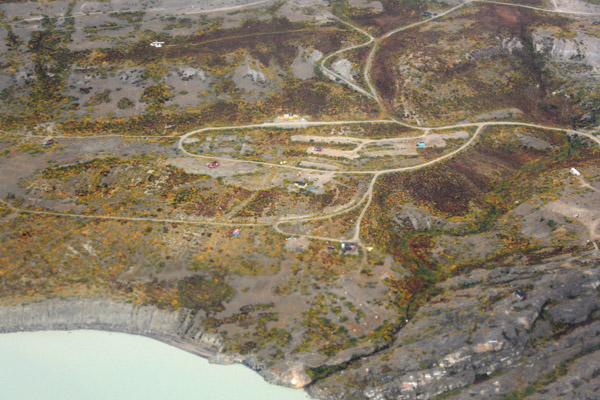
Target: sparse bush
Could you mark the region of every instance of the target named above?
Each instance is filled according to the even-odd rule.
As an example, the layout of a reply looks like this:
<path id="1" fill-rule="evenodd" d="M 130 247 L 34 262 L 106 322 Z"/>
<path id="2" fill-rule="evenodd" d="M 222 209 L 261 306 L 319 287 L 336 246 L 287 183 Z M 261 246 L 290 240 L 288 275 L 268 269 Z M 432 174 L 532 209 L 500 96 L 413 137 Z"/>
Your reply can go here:
<path id="1" fill-rule="evenodd" d="M 120 109 L 128 109 L 133 107 L 135 103 L 130 99 L 126 97 L 123 97 L 118 101 L 117 106 Z"/>

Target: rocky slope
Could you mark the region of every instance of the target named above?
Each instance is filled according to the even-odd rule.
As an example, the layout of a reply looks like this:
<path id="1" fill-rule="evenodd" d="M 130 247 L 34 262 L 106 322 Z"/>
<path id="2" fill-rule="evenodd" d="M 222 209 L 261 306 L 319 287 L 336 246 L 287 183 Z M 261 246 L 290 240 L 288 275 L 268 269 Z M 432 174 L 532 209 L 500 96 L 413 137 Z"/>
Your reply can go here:
<path id="1" fill-rule="evenodd" d="M 522 398 L 528 395 L 540 399 L 563 398 L 568 394 L 574 398 L 597 398 L 600 394 L 600 365 L 597 361 L 600 347 L 600 321 L 598 288 L 600 284 L 600 264 L 597 253 L 582 258 L 563 258 L 539 265 L 524 264 L 508 268 L 476 270 L 468 274 L 448 280 L 441 287 L 441 293 L 420 309 L 415 317 L 399 332 L 391 347 L 372 356 L 360 358 L 342 370 L 312 385 L 310 391 L 315 397 L 333 399 L 431 399 L 443 394 L 456 399 L 498 398 L 508 395 Z M 520 289 L 527 293 L 527 299 L 521 299 L 514 293 Z"/>
<path id="2" fill-rule="evenodd" d="M 498 398 L 508 395 L 541 399 L 560 398 L 572 394 L 577 398 L 594 398 L 600 394 L 600 365 L 598 354 L 600 347 L 600 255 L 593 252 L 578 258 L 561 257 L 539 265 L 515 260 L 515 266 L 475 270 L 448 280 L 440 285 L 439 294 L 419 309 L 415 317 L 396 333 L 391 345 L 345 363 L 322 368 L 313 382 L 309 382 L 303 365 L 288 365 L 284 372 L 280 365 L 274 370 L 252 358 L 220 353 L 223 344 L 218 336 L 204 333 L 199 319 L 184 310 L 172 312 L 150 307 L 104 300 L 51 300 L 39 303 L 0 308 L 0 332 L 30 330 L 61 329 L 98 329 L 139 334 L 158 339 L 219 362 L 241 361 L 257 371 L 270 382 L 294 386 L 308 385 L 309 394 L 324 399 L 428 399 L 443 395 L 456 399 Z M 528 295 L 524 300 L 514 293 L 521 289 Z"/>

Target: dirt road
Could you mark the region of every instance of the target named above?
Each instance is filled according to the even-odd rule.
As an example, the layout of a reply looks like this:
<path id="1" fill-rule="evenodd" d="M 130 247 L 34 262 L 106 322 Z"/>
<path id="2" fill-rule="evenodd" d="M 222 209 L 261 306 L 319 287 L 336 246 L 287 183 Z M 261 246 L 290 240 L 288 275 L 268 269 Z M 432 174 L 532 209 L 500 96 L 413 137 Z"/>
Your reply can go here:
<path id="1" fill-rule="evenodd" d="M 372 201 L 374 187 L 378 177 L 384 174 L 411 171 L 425 168 L 448 159 L 463 151 L 473 144 L 482 131 L 488 126 L 519 126 L 559 131 L 586 137 L 600 145 L 600 139 L 588 132 L 577 131 L 528 123 L 507 121 L 493 122 L 468 123 L 434 127 L 414 126 L 391 117 L 384 120 L 358 121 L 351 120 L 339 121 L 270 123 L 217 127 L 207 127 L 191 131 L 180 136 L 176 146 L 185 156 L 198 158 L 236 161 L 282 169 L 321 172 L 321 170 L 257 161 L 246 161 L 228 158 L 201 155 L 188 152 L 183 145 L 190 136 L 207 131 L 274 127 L 289 128 L 303 128 L 311 126 L 381 123 L 393 123 L 413 129 L 423 131 L 423 136 L 433 129 L 450 129 L 476 127 L 477 129 L 471 138 L 457 149 L 437 158 L 418 165 L 407 167 L 367 171 L 352 170 L 332 171 L 331 174 L 356 174 L 373 175 L 367 190 L 359 200 L 339 207 L 336 211 L 325 215 L 282 218 L 275 222 L 240 223 L 223 221 L 199 220 L 184 220 L 153 218 L 76 214 L 22 209 L 0 200 L 0 202 L 15 212 L 85 219 L 98 219 L 132 221 L 141 221 L 161 223 L 177 223 L 195 225 L 206 225 L 235 227 L 252 226 L 272 226 L 278 233 L 290 235 L 279 228 L 280 223 L 322 220 L 349 212 L 364 204 L 360 214 L 356 221 L 352 241 L 360 242 L 360 229 L 362 221 Z M 321 61 L 320 66 L 324 72 L 333 76 L 363 94 L 376 100 L 381 110 L 386 111 L 370 77 L 370 72 L 378 45 L 381 41 L 398 33 L 443 17 L 463 7 L 477 2 L 533 9 L 538 11 L 587 16 L 600 14 L 559 10 L 555 8 L 551 10 L 523 5 L 484 0 L 470 0 L 449 9 L 435 16 L 397 28 L 377 38 L 366 31 L 336 17 L 342 23 L 356 30 L 368 38 L 365 42 L 340 49 L 329 54 Z M 363 88 L 325 67 L 326 62 L 337 55 L 348 51 L 366 47 L 372 45 L 366 61 L 363 73 L 368 89 Z M 242 5 L 187 13 L 194 14 L 232 10 L 267 3 L 272 0 L 265 0 Z M 108 137 L 155 138 L 175 136 L 172 135 L 149 135 L 145 136 L 123 135 L 104 135 Z M 305 238 L 338 242 L 343 240 L 339 238 L 330 238 L 306 235 L 293 235 Z M 71 139 L 88 138 L 91 136 L 80 136 L 56 135 L 62 139 Z M 74 13 L 74 18 L 86 15 L 104 14 L 104 12 Z M 46 137 L 47 135 L 14 134 L 23 136 Z M 590 236 L 594 236 L 598 224 L 596 220 Z M 33 21 L 39 20 L 43 17 L 36 17 L 28 20 Z M 597 189 L 583 181 L 588 186 L 597 192 Z M 147 10 L 148 11 L 164 11 L 163 9 Z"/>

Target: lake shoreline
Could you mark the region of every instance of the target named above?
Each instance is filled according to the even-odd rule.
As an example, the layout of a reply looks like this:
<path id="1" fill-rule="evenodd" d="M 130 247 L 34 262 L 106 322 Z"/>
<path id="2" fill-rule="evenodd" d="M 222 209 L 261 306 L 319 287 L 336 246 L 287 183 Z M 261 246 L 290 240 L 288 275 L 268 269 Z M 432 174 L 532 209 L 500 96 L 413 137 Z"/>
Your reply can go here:
<path id="1" fill-rule="evenodd" d="M 77 325 L 61 326 L 52 325 L 48 326 L 42 326 L 22 328 L 6 329 L 0 325 L 0 334 L 27 332 L 58 331 L 71 331 L 84 330 L 110 332 L 127 334 L 141 336 L 156 340 L 169 345 L 206 359 L 211 362 L 215 362 L 215 358 L 219 353 L 209 348 L 202 346 L 195 342 L 181 337 L 154 332 L 141 332 L 133 330 L 108 328 L 105 326 L 83 325 Z M 229 364 L 226 362 L 218 362 L 218 364 Z M 237 362 L 233 360 L 231 363 Z"/>
<path id="2" fill-rule="evenodd" d="M 288 365 L 286 369 L 276 371 L 266 368 L 251 357 L 242 357 L 223 353 L 224 345 L 221 337 L 217 334 L 206 332 L 202 324 L 203 317 L 185 309 L 165 310 L 152 306 L 129 303 L 104 298 L 86 299 L 70 298 L 72 299 L 50 299 L 34 303 L 4 306 L 0 306 L 0 333 L 44 331 L 93 330 L 123 333 L 148 337 L 207 359 L 210 363 L 226 365 L 236 363 L 242 364 L 257 373 L 270 384 L 287 387 L 303 387 L 297 385 L 295 378 L 302 382 L 304 370 L 296 364 Z"/>
<path id="3" fill-rule="evenodd" d="M 0 333 L 51 331 L 95 330 L 144 336 L 164 343 L 220 364 L 227 364 L 239 361 L 230 356 L 224 356 L 220 351 L 222 347 L 218 338 L 208 335 L 201 330 L 194 330 L 188 315 L 184 315 L 179 311 L 160 310 L 154 307 L 137 305 L 105 299 L 70 299 L 62 300 L 50 299 L 41 302 L 7 306 L 0 306 Z M 193 337 L 187 337 L 180 334 L 183 324 L 188 333 L 194 333 Z"/>
<path id="4" fill-rule="evenodd" d="M 0 353 L 2 357 L 0 364 L 0 373 L 5 379 L 0 387 L 0 398 L 61 400 L 65 398 L 83 398 L 91 400 L 103 400 L 111 398 L 159 400 L 166 398 L 197 398 L 204 397 L 216 400 L 229 400 L 233 398 L 248 400 L 310 400 L 305 392 L 270 384 L 253 371 L 242 364 L 222 365 L 210 363 L 207 359 L 146 335 L 142 335 L 101 330 L 79 329 L 72 330 L 22 331 L 0 334 Z M 223 385 L 223 382 L 237 382 L 233 385 Z"/>

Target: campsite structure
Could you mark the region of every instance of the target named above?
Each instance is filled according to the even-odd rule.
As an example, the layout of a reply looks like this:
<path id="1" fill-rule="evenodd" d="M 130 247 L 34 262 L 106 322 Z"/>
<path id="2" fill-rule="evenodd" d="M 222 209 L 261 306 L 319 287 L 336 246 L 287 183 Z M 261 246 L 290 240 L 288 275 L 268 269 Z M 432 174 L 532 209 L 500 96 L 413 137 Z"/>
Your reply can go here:
<path id="1" fill-rule="evenodd" d="M 358 243 L 354 242 L 342 242 L 341 245 L 341 249 L 345 251 L 353 251 L 357 249 L 358 247 Z"/>

